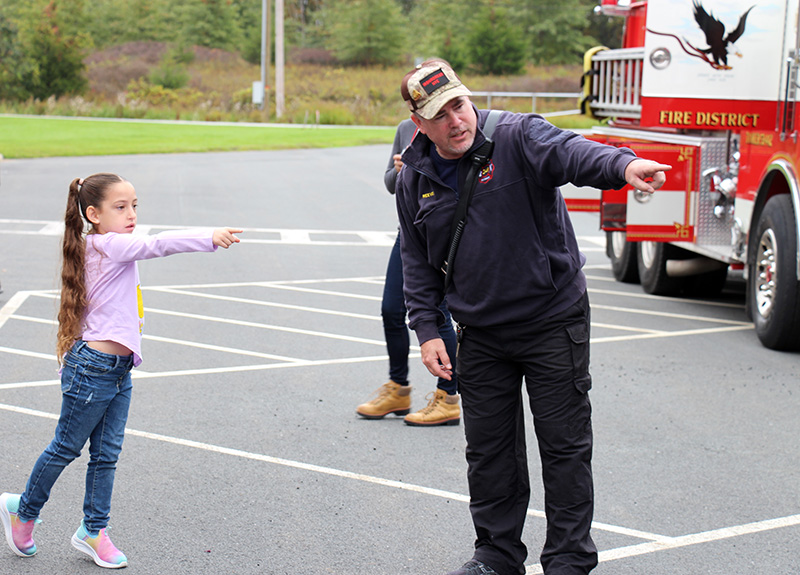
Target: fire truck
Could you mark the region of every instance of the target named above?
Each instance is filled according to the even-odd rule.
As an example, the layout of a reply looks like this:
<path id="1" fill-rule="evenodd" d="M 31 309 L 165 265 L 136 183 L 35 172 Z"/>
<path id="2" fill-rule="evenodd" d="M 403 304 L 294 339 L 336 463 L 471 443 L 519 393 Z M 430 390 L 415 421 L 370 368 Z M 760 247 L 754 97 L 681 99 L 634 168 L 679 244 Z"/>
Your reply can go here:
<path id="1" fill-rule="evenodd" d="M 601 121 L 587 137 L 604 143 L 631 148 L 640 156 L 673 166 L 662 189 L 652 195 L 629 188 L 601 191 L 599 199 L 567 199 L 570 210 L 599 211 L 615 279 L 622 282 L 640 282 L 646 293 L 663 295 L 714 296 L 723 290 L 729 269 L 740 270 L 746 282 L 746 310 L 764 347 L 778 350 L 800 350 L 800 144 L 798 140 L 798 68 L 800 64 L 800 3 L 796 0 L 602 0 L 598 9 L 607 15 L 625 17 L 622 49 L 594 48 L 585 54 L 580 110 Z"/>

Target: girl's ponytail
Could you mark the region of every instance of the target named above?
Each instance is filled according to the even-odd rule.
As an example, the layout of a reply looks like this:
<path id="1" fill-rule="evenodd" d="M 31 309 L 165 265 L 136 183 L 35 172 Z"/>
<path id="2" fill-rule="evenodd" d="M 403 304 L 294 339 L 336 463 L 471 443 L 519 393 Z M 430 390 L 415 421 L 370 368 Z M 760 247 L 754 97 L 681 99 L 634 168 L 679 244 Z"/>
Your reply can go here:
<path id="1" fill-rule="evenodd" d="M 62 285 L 60 309 L 58 316 L 59 324 L 57 342 L 57 356 L 60 362 L 81 334 L 81 324 L 87 307 L 86 288 L 84 276 L 85 256 L 84 222 L 81 214 L 80 191 L 83 181 L 76 178 L 70 184 L 65 216 L 65 230 L 62 245 Z"/>

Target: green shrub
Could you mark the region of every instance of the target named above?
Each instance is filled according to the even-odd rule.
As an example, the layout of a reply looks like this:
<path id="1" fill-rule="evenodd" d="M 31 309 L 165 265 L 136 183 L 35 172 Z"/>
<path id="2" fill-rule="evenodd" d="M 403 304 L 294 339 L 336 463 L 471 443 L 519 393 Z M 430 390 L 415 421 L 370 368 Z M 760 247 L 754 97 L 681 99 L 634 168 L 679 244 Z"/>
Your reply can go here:
<path id="1" fill-rule="evenodd" d="M 148 79 L 151 84 L 158 85 L 166 89 L 174 90 L 185 87 L 189 80 L 189 74 L 183 66 L 175 63 L 162 62 L 162 64 L 148 75 Z"/>

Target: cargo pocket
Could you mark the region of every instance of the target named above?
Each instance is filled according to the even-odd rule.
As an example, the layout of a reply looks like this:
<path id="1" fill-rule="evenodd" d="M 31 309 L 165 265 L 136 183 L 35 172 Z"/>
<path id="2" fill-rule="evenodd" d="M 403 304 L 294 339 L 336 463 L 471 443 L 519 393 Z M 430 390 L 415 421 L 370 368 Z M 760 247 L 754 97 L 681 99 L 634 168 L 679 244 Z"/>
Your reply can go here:
<path id="1" fill-rule="evenodd" d="M 591 376 L 589 372 L 589 327 L 588 322 L 582 322 L 567 327 L 567 331 L 570 341 L 572 355 L 574 384 L 576 388 L 580 393 L 584 394 L 590 390 L 592 385 Z"/>

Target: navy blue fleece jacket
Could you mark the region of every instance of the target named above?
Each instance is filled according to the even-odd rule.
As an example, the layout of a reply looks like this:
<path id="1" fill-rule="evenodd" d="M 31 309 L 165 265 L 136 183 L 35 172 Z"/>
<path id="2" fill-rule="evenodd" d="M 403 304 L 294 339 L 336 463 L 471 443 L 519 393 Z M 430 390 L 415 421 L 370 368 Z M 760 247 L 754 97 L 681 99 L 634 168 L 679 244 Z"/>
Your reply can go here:
<path id="1" fill-rule="evenodd" d="M 557 128 L 538 115 L 503 112 L 492 135 L 495 145 L 490 169 L 480 177 L 471 202 L 450 285 L 446 294 L 447 305 L 457 322 L 480 327 L 532 322 L 559 312 L 576 302 L 586 290 L 586 281 L 581 269 L 584 263 L 559 187 L 567 183 L 613 190 L 625 186 L 624 169 L 636 157 L 631 150 L 595 143 L 575 133 Z M 430 159 L 431 141 L 420 132 L 403 155 L 404 166 L 396 183 L 396 198 L 400 223 L 405 295 L 410 325 L 421 344 L 438 336 L 437 325 L 444 320 L 438 307 L 444 295 L 444 276 L 440 268 L 449 246 L 449 233 L 457 205 L 457 193 L 440 180 Z M 473 150 L 486 140 L 481 130 L 489 111 L 477 110 L 479 127 Z M 468 167 L 469 152 L 459 162 L 460 183 Z"/>

